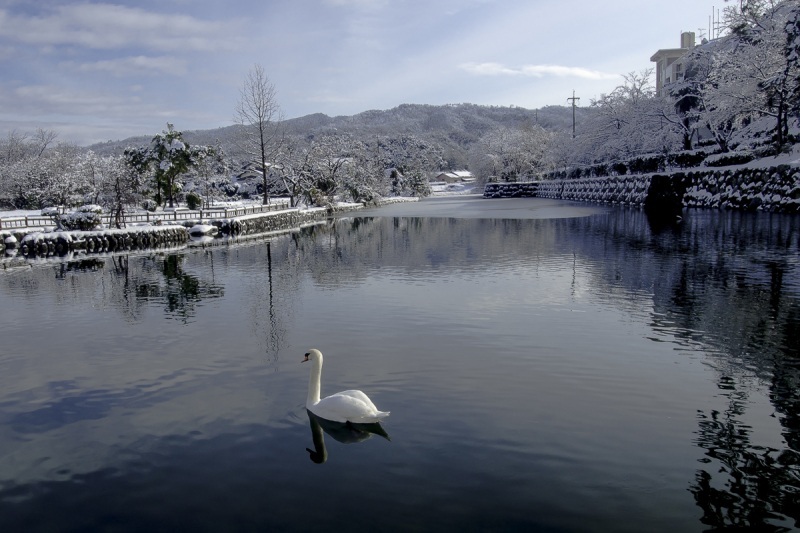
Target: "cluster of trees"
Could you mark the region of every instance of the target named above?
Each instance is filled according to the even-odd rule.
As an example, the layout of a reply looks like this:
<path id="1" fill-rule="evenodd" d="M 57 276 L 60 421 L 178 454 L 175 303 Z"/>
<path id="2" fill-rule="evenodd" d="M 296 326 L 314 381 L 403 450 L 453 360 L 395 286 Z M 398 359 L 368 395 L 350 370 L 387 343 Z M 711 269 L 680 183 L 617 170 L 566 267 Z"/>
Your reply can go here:
<path id="1" fill-rule="evenodd" d="M 514 128 L 497 128 L 484 135 L 478 142 L 473 144 L 470 150 L 469 167 L 473 173 L 485 180 L 490 179 L 504 181 L 517 181 L 529 176 L 535 176 L 550 169 L 553 163 L 551 152 L 556 143 L 554 142 L 559 136 L 546 130 L 537 124 Z"/>
<path id="2" fill-rule="evenodd" d="M 247 165 L 261 177 L 264 203 L 268 203 L 273 191 L 290 196 L 291 206 L 301 202 L 311 205 L 329 205 L 336 199 L 367 202 L 389 195 L 406 195 L 423 196 L 429 193 L 427 173 L 441 168 L 443 159 L 434 145 L 422 139 L 408 135 L 357 137 L 333 128 L 315 134 L 291 135 L 287 133 L 276 99 L 276 90 L 260 65 L 256 65 L 247 76 L 242 86 L 235 116 L 240 128 L 239 145 Z"/>
<path id="3" fill-rule="evenodd" d="M 593 101 L 591 106 L 595 111 L 581 127 L 581 132 L 574 142 L 563 144 L 561 162 L 575 165 L 626 160 L 644 154 L 668 154 L 709 146 L 711 151 L 726 153 L 733 150 L 761 151 L 765 154 L 779 152 L 793 141 L 790 132 L 792 116 L 796 120 L 800 112 L 800 4 L 795 0 L 740 0 L 723 10 L 729 33 L 723 37 L 695 47 L 684 61 L 684 79 L 668 85 L 663 95 L 658 95 L 651 81 L 652 70 L 628 74 L 617 89 Z M 571 162 L 565 154 L 573 154 Z"/>
<path id="4" fill-rule="evenodd" d="M 168 203 L 169 207 L 175 207 L 175 195 L 182 189 L 183 183 L 179 180 L 191 171 L 204 183 L 216 171 L 225 170 L 224 157 L 221 151 L 207 146 L 191 146 L 184 140 L 182 132 L 175 130 L 173 125 L 168 123 L 165 131 L 153 137 L 148 147 L 127 148 L 123 154 L 127 166 L 141 179 L 151 176 L 151 185 L 156 206 Z"/>
<path id="5" fill-rule="evenodd" d="M 429 195 L 428 173 L 443 167 L 440 147 L 428 140 L 412 135 L 377 135 L 361 138 L 333 128 L 303 135 L 288 133 L 280 112 L 274 87 L 258 64 L 245 79 L 235 113 L 238 124 L 233 142 L 224 147 L 220 141 L 213 146 L 189 143 L 182 132 L 167 123 L 167 129 L 153 137 L 146 146 L 127 147 L 120 153 L 101 155 L 68 143 L 56 143 L 57 133 L 40 129 L 34 136 L 11 131 L 0 143 L 0 201 L 21 209 L 39 209 L 51 206 L 99 205 L 120 216 L 127 207 L 136 206 L 154 209 L 159 206 L 175 207 L 176 201 L 184 200 L 190 205 L 243 193 L 262 195 L 264 203 L 269 203 L 271 195 L 290 196 L 292 204 L 329 205 L 338 200 L 365 202 L 392 195 Z M 251 177 L 257 178 L 258 186 L 248 189 L 239 184 Z"/>
<path id="6" fill-rule="evenodd" d="M 442 168 L 442 159 L 438 147 L 418 137 L 406 136 L 377 137 L 373 139 L 359 139 L 348 133 L 332 131 L 288 142 L 281 153 L 275 171 L 293 206 L 299 201 L 312 205 L 328 205 L 336 198 L 360 202 L 370 202 L 386 196 L 424 196 L 430 193 L 428 178 L 430 171 Z"/>
<path id="7" fill-rule="evenodd" d="M 44 130 L 32 137 L 13 132 L 0 141 L 0 198 L 20 209 L 37 209 L 54 206 L 100 205 L 119 215 L 128 207 L 134 205 L 151 209 L 161 206 L 174 206 L 176 201 L 211 201 L 234 196 L 245 190 L 235 182 L 256 178 L 257 186 L 248 190 L 250 194 L 262 194 L 266 203 L 271 195 L 290 196 L 292 205 L 329 205 L 338 200 L 365 202 L 392 195 L 429 195 L 428 173 L 443 166 L 441 151 L 434 143 L 412 135 L 381 136 L 365 139 L 334 130 L 306 136 L 288 136 L 281 132 L 268 135 L 262 149 L 258 126 L 238 135 L 239 143 L 230 151 L 239 151 L 239 157 L 229 157 L 223 146 L 189 145 L 182 132 L 168 124 L 167 129 L 153 137 L 148 145 L 128 148 L 121 154 L 102 155 L 67 143 L 55 143 L 56 134 Z M 279 132 L 280 122 L 270 122 L 269 127 Z"/>
<path id="8" fill-rule="evenodd" d="M 737 133 L 760 119 L 769 118 L 772 122 L 770 141 L 778 151 L 789 143 L 789 116 L 797 116 L 800 106 L 800 93 L 798 87 L 800 72 L 800 4 L 795 0 L 742 0 L 737 7 L 728 7 L 725 12 L 730 34 L 712 45 L 697 47 L 690 56 L 685 80 L 671 88 L 670 96 L 677 101 L 678 114 L 689 136 L 693 133 L 691 128 L 704 128 L 710 132 L 720 151 L 726 152 L 735 147 L 733 143 Z"/>
<path id="9" fill-rule="evenodd" d="M 49 206 L 64 206 L 86 204 L 125 204 L 135 201 L 135 193 L 143 185 L 127 165 L 122 156 L 102 156 L 69 143 L 56 142 L 57 136 L 53 131 L 39 130 L 31 136 L 13 131 L 0 141 L 0 196 L 17 208 L 41 208 Z"/>

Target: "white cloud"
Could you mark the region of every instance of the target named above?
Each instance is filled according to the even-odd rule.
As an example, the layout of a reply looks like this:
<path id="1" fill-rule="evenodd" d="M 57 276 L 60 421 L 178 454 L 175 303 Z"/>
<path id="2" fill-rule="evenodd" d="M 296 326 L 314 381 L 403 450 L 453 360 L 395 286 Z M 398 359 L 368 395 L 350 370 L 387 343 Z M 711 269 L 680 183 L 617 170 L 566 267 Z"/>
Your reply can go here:
<path id="1" fill-rule="evenodd" d="M 21 115 L 35 110 L 39 114 L 54 114 L 79 116 L 84 115 L 125 116 L 135 101 L 121 94 L 104 94 L 96 91 L 82 90 L 73 90 L 59 86 L 47 85 L 24 85 L 16 88 L 3 96 L 3 100 L 13 103 L 5 114 L 10 114 L 10 109 Z"/>
<path id="2" fill-rule="evenodd" d="M 117 77 L 127 77 L 152 74 L 184 75 L 187 71 L 187 65 L 185 60 L 167 56 L 156 57 L 140 56 L 135 56 L 108 60 L 104 60 L 77 65 L 75 69 L 79 72 L 96 72 L 107 73 Z M 64 64 L 61 66 L 71 66 L 71 64 Z"/>
<path id="3" fill-rule="evenodd" d="M 516 68 L 503 65 L 499 63 L 487 62 L 483 63 L 465 63 L 459 66 L 460 69 L 477 76 L 520 76 L 541 78 L 542 77 L 569 77 L 593 80 L 611 80 L 620 78 L 619 75 L 578 67 L 571 67 L 555 65 L 526 65 Z"/>
<path id="4" fill-rule="evenodd" d="M 13 15 L 6 10 L 0 10 L 0 37 L 23 43 L 40 46 L 68 45 L 92 49 L 116 49 L 131 46 L 139 46 L 151 49 L 207 51 L 234 49 L 238 44 L 236 23 L 202 20 L 185 14 L 167 14 L 148 12 L 141 9 L 109 4 L 75 4 L 58 7 L 40 16 Z"/>
<path id="5" fill-rule="evenodd" d="M 352 7 L 364 9 L 374 9 L 384 7 L 388 4 L 388 0 L 324 0 L 324 3 L 330 5 L 337 7 Z"/>

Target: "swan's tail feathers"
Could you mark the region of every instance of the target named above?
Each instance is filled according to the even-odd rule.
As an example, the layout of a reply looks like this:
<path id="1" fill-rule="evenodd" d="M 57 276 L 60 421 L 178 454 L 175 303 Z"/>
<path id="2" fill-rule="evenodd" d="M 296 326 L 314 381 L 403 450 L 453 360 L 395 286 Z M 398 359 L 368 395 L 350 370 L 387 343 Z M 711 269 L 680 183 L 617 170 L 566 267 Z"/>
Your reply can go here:
<path id="1" fill-rule="evenodd" d="M 371 414 L 360 419 L 358 422 L 367 424 L 372 423 L 379 423 L 383 419 L 389 416 L 390 412 L 384 412 L 375 410 L 377 411 L 373 414 Z"/>

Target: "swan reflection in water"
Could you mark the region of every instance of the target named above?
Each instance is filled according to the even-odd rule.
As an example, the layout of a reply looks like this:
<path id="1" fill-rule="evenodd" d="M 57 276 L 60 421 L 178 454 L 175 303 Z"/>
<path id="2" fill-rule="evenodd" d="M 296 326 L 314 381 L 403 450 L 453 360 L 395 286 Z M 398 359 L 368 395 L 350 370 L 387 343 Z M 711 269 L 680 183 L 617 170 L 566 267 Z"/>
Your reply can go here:
<path id="1" fill-rule="evenodd" d="M 312 435 L 314 450 L 306 448 L 310 455 L 310 459 L 315 463 L 320 464 L 327 460 L 327 451 L 324 440 L 324 432 L 335 440 L 345 444 L 361 442 L 370 438 L 374 435 L 378 435 L 390 441 L 389 436 L 379 422 L 366 423 L 336 422 L 319 417 L 307 409 Z"/>

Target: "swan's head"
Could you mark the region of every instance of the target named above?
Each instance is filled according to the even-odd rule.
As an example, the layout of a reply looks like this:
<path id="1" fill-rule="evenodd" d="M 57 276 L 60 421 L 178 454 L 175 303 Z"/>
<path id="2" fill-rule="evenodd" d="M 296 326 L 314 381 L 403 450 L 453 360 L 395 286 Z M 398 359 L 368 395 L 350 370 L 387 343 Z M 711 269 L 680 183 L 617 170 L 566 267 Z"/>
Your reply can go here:
<path id="1" fill-rule="evenodd" d="M 310 460 L 316 464 L 321 464 L 326 462 L 327 458 L 327 451 L 323 448 L 322 453 L 306 448 L 309 453 Z"/>
<path id="2" fill-rule="evenodd" d="M 317 349 L 311 349 L 306 353 L 302 362 L 306 362 L 310 360 L 320 360 L 322 357 L 322 353 Z"/>

